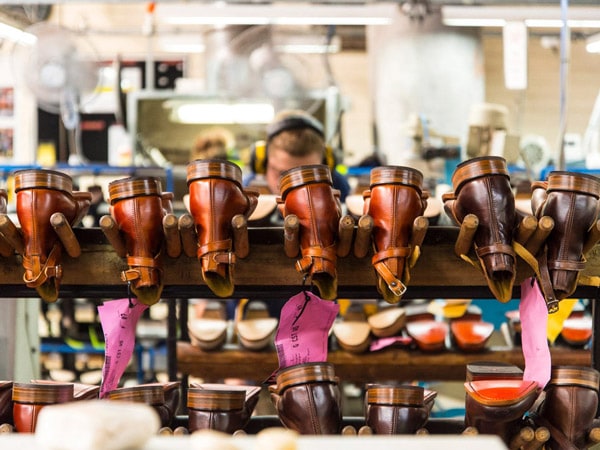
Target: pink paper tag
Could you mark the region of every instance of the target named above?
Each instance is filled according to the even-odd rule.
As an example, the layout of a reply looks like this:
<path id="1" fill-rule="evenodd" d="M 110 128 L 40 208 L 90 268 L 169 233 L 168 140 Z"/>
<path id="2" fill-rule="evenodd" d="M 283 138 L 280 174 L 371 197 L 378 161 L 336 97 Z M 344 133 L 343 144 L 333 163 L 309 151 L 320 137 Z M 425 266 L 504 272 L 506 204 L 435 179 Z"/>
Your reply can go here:
<path id="1" fill-rule="evenodd" d="M 372 341 L 370 345 L 369 350 L 372 352 L 384 349 L 385 348 L 396 345 L 401 346 L 406 346 L 410 345 L 413 341 L 412 337 L 405 336 L 391 336 L 393 337 L 380 338 Z"/>
<path id="2" fill-rule="evenodd" d="M 519 305 L 519 310 L 521 325 L 521 333 L 522 347 L 525 363 L 525 367 L 523 379 L 527 381 L 536 381 L 541 388 L 544 388 L 547 383 L 550 379 L 551 371 L 551 357 L 547 337 L 548 310 L 542 293 L 536 278 L 527 278 L 521 284 L 521 299 Z"/>
<path id="3" fill-rule="evenodd" d="M 104 398 L 110 391 L 118 387 L 119 382 L 131 358 L 135 345 L 135 333 L 138 320 L 148 306 L 137 302 L 135 298 L 131 298 L 132 306 L 130 306 L 129 297 L 106 302 L 97 307 L 105 338 L 105 358 L 102 373 L 102 380 L 99 398 Z"/>
<path id="4" fill-rule="evenodd" d="M 282 309 L 278 329 L 275 338 L 275 343 L 279 360 L 279 369 L 294 365 L 311 362 L 327 362 L 328 335 L 332 325 L 339 311 L 339 305 L 331 301 L 326 301 L 309 292 L 301 292 L 288 300 Z"/>

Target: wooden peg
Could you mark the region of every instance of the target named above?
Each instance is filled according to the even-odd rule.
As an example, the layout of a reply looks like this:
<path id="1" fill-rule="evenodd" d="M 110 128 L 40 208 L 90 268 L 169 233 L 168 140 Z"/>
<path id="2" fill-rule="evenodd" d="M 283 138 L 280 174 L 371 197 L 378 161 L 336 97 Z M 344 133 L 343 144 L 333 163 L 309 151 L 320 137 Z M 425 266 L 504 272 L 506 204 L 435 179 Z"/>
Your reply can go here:
<path id="1" fill-rule="evenodd" d="M 466 215 L 461 224 L 459 234 L 455 246 L 455 254 L 459 256 L 468 254 L 472 246 L 475 233 L 478 227 L 479 221 L 476 215 L 472 214 Z"/>
<path id="2" fill-rule="evenodd" d="M 530 238 L 525 244 L 525 248 L 534 256 L 539 252 L 545 241 L 551 232 L 554 226 L 554 220 L 549 216 L 542 216 L 538 221 L 538 225 L 535 231 Z"/>
<path id="3" fill-rule="evenodd" d="M 9 257 L 14 254 L 14 250 L 13 248 L 6 238 L 1 234 L 0 235 L 0 255 L 4 257 Z"/>
<path id="4" fill-rule="evenodd" d="M 338 234 L 337 257 L 346 257 L 350 252 L 352 245 L 352 241 L 353 239 L 355 222 L 353 217 L 350 215 L 346 215 L 340 218 L 338 230 Z"/>
<path id="5" fill-rule="evenodd" d="M 178 258 L 180 255 L 182 250 L 181 237 L 179 232 L 178 223 L 178 219 L 174 214 L 168 213 L 163 218 L 162 222 L 163 230 L 165 238 L 167 255 L 172 258 Z"/>
<path id="6" fill-rule="evenodd" d="M 364 425 L 360 427 L 358 431 L 358 436 L 364 436 L 373 435 L 373 431 L 371 427 L 367 425 Z"/>
<path id="7" fill-rule="evenodd" d="M 342 428 L 341 435 L 346 436 L 355 436 L 357 435 L 357 431 L 354 426 L 350 425 L 347 425 Z"/>
<path id="8" fill-rule="evenodd" d="M 362 258 L 366 256 L 369 250 L 370 245 L 371 241 L 371 236 L 374 223 L 373 218 L 369 215 L 364 215 L 359 218 L 357 226 L 357 230 L 355 239 L 353 252 L 355 257 Z"/>
<path id="9" fill-rule="evenodd" d="M 600 444 L 600 427 L 594 427 L 589 431 L 588 436 L 588 442 L 586 448 L 589 449 L 595 447 L 599 442 Z"/>
<path id="10" fill-rule="evenodd" d="M 522 446 L 522 450 L 541 450 L 544 448 L 544 444 L 550 439 L 550 431 L 545 427 L 538 427 L 535 431 L 533 440 L 527 443 Z"/>
<path id="11" fill-rule="evenodd" d="M 584 256 L 600 241 L 600 220 L 597 220 L 589 232 L 587 238 L 586 242 L 584 244 L 582 252 Z"/>
<path id="12" fill-rule="evenodd" d="M 465 436 L 474 436 L 479 435 L 479 432 L 477 428 L 473 426 L 468 426 L 463 430 L 461 434 Z"/>
<path id="13" fill-rule="evenodd" d="M 293 214 L 290 214 L 285 217 L 284 222 L 284 250 L 287 257 L 293 258 L 297 256 L 299 252 L 299 229 L 300 225 L 299 220 L 297 216 Z"/>
<path id="14" fill-rule="evenodd" d="M 423 427 L 416 430 L 415 435 L 420 436 L 426 436 L 430 434 L 428 429 L 427 431 L 427 429 Z"/>
<path id="15" fill-rule="evenodd" d="M 24 247 L 23 238 L 21 232 L 5 213 L 0 216 L 0 232 L 4 237 L 4 238 L 16 252 L 22 255 L 24 254 Z"/>
<path id="16" fill-rule="evenodd" d="M 185 255 L 189 257 L 197 257 L 197 246 L 198 246 L 194 220 L 191 215 L 187 214 L 183 214 L 179 219 L 179 223 L 178 223 L 183 249 Z"/>
<path id="17" fill-rule="evenodd" d="M 532 427 L 526 426 L 521 429 L 518 434 L 514 436 L 511 440 L 509 444 L 509 450 L 521 450 L 524 445 L 534 440 L 535 435 L 535 431 Z"/>
<path id="18" fill-rule="evenodd" d="M 105 215 L 100 218 L 99 223 L 100 227 L 110 243 L 119 257 L 125 257 L 127 253 L 125 242 L 120 234 L 118 225 L 114 219 L 109 215 Z"/>
<path id="19" fill-rule="evenodd" d="M 0 434 L 4 434 L 13 433 L 14 431 L 14 426 L 10 424 L 6 423 L 4 423 L 0 425 Z"/>
<path id="20" fill-rule="evenodd" d="M 410 245 L 411 249 L 421 246 L 424 240 L 428 228 L 429 222 L 427 218 L 423 216 L 418 216 L 413 223 L 411 235 Z"/>
<path id="21" fill-rule="evenodd" d="M 247 218 L 242 214 L 236 214 L 232 219 L 233 237 L 234 249 L 236 256 L 243 259 L 247 257 L 249 253 L 249 242 L 247 222 Z"/>
<path id="22" fill-rule="evenodd" d="M 50 218 L 50 222 L 68 255 L 74 258 L 81 256 L 81 247 L 68 221 L 62 212 L 54 212 Z"/>
<path id="23" fill-rule="evenodd" d="M 518 227 L 516 236 L 514 240 L 523 246 L 531 237 L 535 231 L 538 225 L 538 221 L 536 217 L 532 215 L 526 215 L 520 223 Z"/>

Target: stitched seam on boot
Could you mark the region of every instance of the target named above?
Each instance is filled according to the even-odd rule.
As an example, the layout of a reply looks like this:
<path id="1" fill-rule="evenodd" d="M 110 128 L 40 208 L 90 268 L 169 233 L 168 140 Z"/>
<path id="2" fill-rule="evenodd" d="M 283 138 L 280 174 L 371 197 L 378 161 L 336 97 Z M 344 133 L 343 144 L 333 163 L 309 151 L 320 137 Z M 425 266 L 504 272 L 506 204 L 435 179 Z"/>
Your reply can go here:
<path id="1" fill-rule="evenodd" d="M 315 210 L 312 199 L 311 190 L 311 186 L 307 186 L 306 191 L 306 195 L 308 206 L 310 221 L 310 225 L 311 231 L 309 235 L 314 236 L 315 240 L 315 246 L 323 246 L 320 238 L 320 234 L 316 225 L 315 214 Z"/>
<path id="2" fill-rule="evenodd" d="M 140 217 L 139 205 L 137 200 L 133 199 L 133 221 L 135 230 L 134 239 L 138 241 L 140 248 L 147 248 L 147 244 L 145 241 L 145 235 L 142 231 L 142 227 L 141 225 L 144 218 Z M 134 256 L 139 256 L 138 254 Z"/>
<path id="3" fill-rule="evenodd" d="M 496 212 L 497 205 L 494 197 L 492 191 L 491 182 L 491 178 L 485 178 L 484 180 L 488 196 L 491 200 L 491 210 L 490 212 L 492 217 L 489 224 L 492 237 L 494 243 L 500 242 L 500 236 L 499 229 L 497 225 L 498 224 L 498 220 Z"/>
<path id="4" fill-rule="evenodd" d="M 217 215 L 223 211 L 216 212 L 215 205 L 215 201 L 214 194 L 216 187 L 216 180 L 212 179 L 208 179 L 209 189 L 209 201 L 210 207 L 209 211 L 211 212 L 209 215 L 210 226 L 208 231 L 207 240 L 208 243 L 212 242 L 216 239 L 215 235 L 218 224 L 217 223 Z"/>
<path id="5" fill-rule="evenodd" d="M 312 426 L 311 427 L 315 435 L 316 434 L 321 434 L 321 430 L 319 421 L 317 417 L 317 413 L 313 395 L 311 390 L 308 385 L 305 385 L 304 388 L 306 392 L 309 405 L 309 413 L 311 421 Z"/>
<path id="6" fill-rule="evenodd" d="M 32 221 L 31 219 L 32 225 L 32 236 L 30 236 L 30 248 L 37 249 L 38 247 L 38 243 L 39 235 L 38 231 L 37 222 L 34 218 L 34 211 L 32 211 Z M 35 210 L 35 205 L 37 201 L 37 190 L 32 188 L 31 193 L 31 206 L 32 210 Z M 40 248 L 40 255 L 44 252 Z M 41 260 L 40 263 L 41 265 Z"/>
<path id="7" fill-rule="evenodd" d="M 565 234 L 569 233 L 573 229 L 573 225 L 575 204 L 575 194 L 569 192 L 569 204 L 567 212 L 568 212 L 565 222 Z M 557 255 L 557 260 L 568 259 L 569 252 L 567 242 L 571 239 L 568 239 L 568 235 L 565 235 L 560 242 L 559 247 L 559 251 Z"/>

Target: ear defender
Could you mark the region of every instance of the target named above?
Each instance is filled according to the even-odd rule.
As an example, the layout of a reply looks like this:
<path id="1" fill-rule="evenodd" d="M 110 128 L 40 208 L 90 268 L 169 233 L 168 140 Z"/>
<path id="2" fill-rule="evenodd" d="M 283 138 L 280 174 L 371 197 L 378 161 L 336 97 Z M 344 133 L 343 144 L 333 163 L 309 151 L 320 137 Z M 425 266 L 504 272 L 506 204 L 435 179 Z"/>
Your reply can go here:
<path id="1" fill-rule="evenodd" d="M 250 166 L 255 174 L 265 174 L 267 165 L 267 143 L 280 132 L 303 128 L 309 128 L 318 133 L 323 139 L 325 138 L 323 126 L 318 120 L 309 116 L 297 115 L 293 115 L 271 124 L 267 126 L 267 136 L 266 140 L 261 140 L 254 143 L 251 149 Z M 327 165 L 333 171 L 337 164 L 334 149 L 326 144 L 323 159 L 323 164 Z"/>

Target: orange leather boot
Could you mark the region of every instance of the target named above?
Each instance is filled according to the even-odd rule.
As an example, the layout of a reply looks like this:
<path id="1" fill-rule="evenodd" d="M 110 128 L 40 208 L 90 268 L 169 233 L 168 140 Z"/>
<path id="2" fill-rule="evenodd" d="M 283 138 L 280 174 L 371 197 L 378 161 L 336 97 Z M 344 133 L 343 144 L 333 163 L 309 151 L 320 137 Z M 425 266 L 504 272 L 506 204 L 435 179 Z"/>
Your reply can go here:
<path id="1" fill-rule="evenodd" d="M 212 292 L 221 297 L 230 297 L 234 292 L 233 269 L 236 259 L 234 254 L 232 220 L 235 215 L 242 214 L 247 218 L 255 210 L 258 200 L 258 192 L 242 189 L 242 171 L 236 164 L 227 161 L 217 160 L 196 160 L 187 165 L 187 182 L 189 190 L 189 208 L 195 223 L 198 242 L 197 257 L 201 262 L 203 279 Z"/>
<path id="2" fill-rule="evenodd" d="M 550 173 L 546 182 L 537 182 L 532 184 L 532 209 L 535 217 L 549 216 L 554 220 L 554 226 L 546 240 L 544 248 L 537 256 L 540 272 L 540 286 L 551 308 L 551 303 L 571 296 L 577 287 L 579 276 L 585 266 L 583 251 L 591 229 L 595 226 L 600 209 L 600 179 L 592 175 L 577 173 L 556 171 Z"/>
<path id="3" fill-rule="evenodd" d="M 57 301 L 62 271 L 61 260 L 63 247 L 50 221 L 51 217 L 54 213 L 62 213 L 71 226 L 78 224 L 87 212 L 91 201 L 91 192 L 73 192 L 72 179 L 66 174 L 50 170 L 32 169 L 15 172 L 16 209 L 22 232 L 24 244 L 23 265 L 25 272 L 23 279 L 28 287 L 35 288 L 42 299 L 49 302 Z"/>
<path id="4" fill-rule="evenodd" d="M 363 193 L 365 204 L 365 213 L 373 218 L 373 228 L 372 235 L 375 253 L 371 260 L 377 275 L 377 288 L 387 302 L 392 304 L 399 302 L 406 289 L 406 284 L 409 280 L 409 266 L 408 261 L 415 249 L 410 246 L 411 236 L 414 222 L 417 217 L 422 216 L 425 210 L 427 197 L 422 190 L 423 176 L 421 172 L 412 168 L 395 166 L 383 166 L 372 169 L 370 176 L 370 189 Z"/>
<path id="5" fill-rule="evenodd" d="M 38 415 L 45 406 L 55 404 L 74 401 L 74 385 L 70 383 L 65 384 L 53 383 L 14 383 L 12 392 L 13 406 L 13 416 L 15 428 L 18 433 L 34 433 L 36 427 Z"/>
<path id="6" fill-rule="evenodd" d="M 299 221 L 299 234 L 301 257 L 296 264 L 296 269 L 300 272 L 309 276 L 320 292 L 320 297 L 327 300 L 334 300 L 337 296 L 337 244 L 339 224 L 341 216 L 341 205 L 338 192 L 333 187 L 330 169 L 325 165 L 308 165 L 291 169 L 282 173 L 280 180 L 280 186 L 281 196 L 278 207 L 283 217 L 293 214 L 297 216 Z"/>
<path id="7" fill-rule="evenodd" d="M 443 195 L 444 207 L 448 215 L 458 224 L 462 224 L 467 215 L 474 215 L 478 220 L 478 225 L 474 235 L 473 246 L 478 260 L 490 290 L 497 299 L 503 302 L 510 301 L 516 274 L 516 255 L 512 246 L 514 234 L 518 224 L 514 195 L 511 188 L 509 174 L 505 161 L 502 157 L 487 156 L 468 160 L 459 164 L 452 177 L 454 192 Z"/>
<path id="8" fill-rule="evenodd" d="M 164 233 L 162 223 L 163 217 L 170 212 L 170 203 L 164 201 L 160 180 L 152 177 L 132 177 L 114 181 L 109 184 L 111 214 L 118 226 L 126 247 L 128 270 L 122 272 L 121 279 L 131 284 L 131 289 L 139 301 L 147 305 L 158 303 L 164 285 L 162 263 L 162 252 L 164 240 Z"/>

